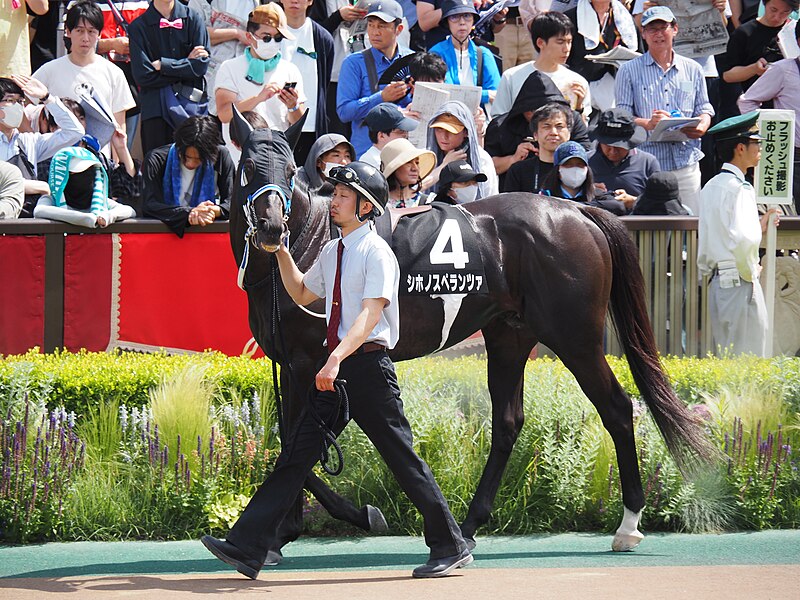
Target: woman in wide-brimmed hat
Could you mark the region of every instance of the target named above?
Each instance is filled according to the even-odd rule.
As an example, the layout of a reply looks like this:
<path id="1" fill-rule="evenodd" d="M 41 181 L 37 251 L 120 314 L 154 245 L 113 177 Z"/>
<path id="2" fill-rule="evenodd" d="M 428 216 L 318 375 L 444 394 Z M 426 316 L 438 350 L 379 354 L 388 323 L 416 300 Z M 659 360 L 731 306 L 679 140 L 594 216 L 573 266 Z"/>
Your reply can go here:
<path id="1" fill-rule="evenodd" d="M 436 165 L 436 158 L 432 151 L 419 149 L 406 139 L 402 138 L 390 141 L 381 151 L 381 169 L 389 184 L 389 201 L 391 206 L 398 208 L 413 207 L 427 202 L 427 195 L 421 192 L 421 181 L 429 175 Z"/>

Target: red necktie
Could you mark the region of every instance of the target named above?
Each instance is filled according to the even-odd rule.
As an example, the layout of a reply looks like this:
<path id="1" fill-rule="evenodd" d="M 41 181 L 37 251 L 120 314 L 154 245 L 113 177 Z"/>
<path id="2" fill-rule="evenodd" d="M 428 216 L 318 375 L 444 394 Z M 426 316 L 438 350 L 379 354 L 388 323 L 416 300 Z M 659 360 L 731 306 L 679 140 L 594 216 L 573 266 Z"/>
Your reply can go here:
<path id="1" fill-rule="evenodd" d="M 338 330 L 341 320 L 341 269 L 344 246 L 342 239 L 340 239 L 337 246 L 337 265 L 333 291 L 331 310 L 327 333 L 327 340 L 328 352 L 332 353 L 339 343 Z"/>
<path id="2" fill-rule="evenodd" d="M 176 29 L 181 30 L 183 26 L 181 18 L 178 18 L 173 21 L 169 21 L 169 20 L 165 18 L 161 18 L 159 22 L 160 29 L 167 28 L 172 28 Z"/>

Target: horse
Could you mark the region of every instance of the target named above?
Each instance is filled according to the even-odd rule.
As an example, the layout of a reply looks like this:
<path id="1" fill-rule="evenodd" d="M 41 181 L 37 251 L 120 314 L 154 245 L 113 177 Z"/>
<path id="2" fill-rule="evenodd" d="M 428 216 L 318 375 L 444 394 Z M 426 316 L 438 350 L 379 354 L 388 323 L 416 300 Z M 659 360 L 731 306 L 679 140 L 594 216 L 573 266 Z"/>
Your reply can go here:
<path id="1" fill-rule="evenodd" d="M 676 397 L 660 362 L 645 302 L 644 285 L 635 247 L 623 223 L 610 213 L 575 203 L 526 193 L 506 193 L 458 206 L 473 224 L 484 259 L 485 293 L 464 295 L 455 313 L 445 298 L 428 295 L 400 295 L 400 342 L 388 353 L 394 361 L 414 359 L 451 346 L 480 330 L 484 336 L 492 411 L 491 451 L 460 530 L 470 546 L 474 548 L 476 531 L 488 521 L 505 467 L 524 422 L 522 396 L 525 365 L 537 341 L 546 344 L 568 368 L 598 412 L 616 448 L 624 511 L 622 521 L 612 540 L 613 551 L 631 551 L 644 538 L 638 527 L 645 501 L 635 445 L 632 404 L 607 363 L 604 351 L 604 327 L 609 310 L 629 363 L 633 378 L 676 464 L 686 473 L 713 455 L 698 418 Z M 249 323 L 255 338 L 267 356 L 280 364 L 286 423 L 296 419 L 304 404 L 304 389 L 314 381 L 315 365 L 326 356 L 324 306 L 321 300 L 304 309 L 295 305 L 283 288 L 273 254 L 289 231 L 289 249 L 302 273 L 309 269 L 332 234 L 328 201 L 293 183 L 295 168 L 291 152 L 300 130 L 296 123 L 285 132 L 252 128 L 237 113 L 231 128 L 242 149 L 231 209 L 230 241 L 249 303 Z M 370 530 L 370 507 L 357 508 L 312 474 L 306 481 L 307 488 L 333 516 Z M 283 522 L 279 544 L 296 538 L 302 525 L 297 510 Z M 292 335 L 281 335 L 280 322 Z"/>

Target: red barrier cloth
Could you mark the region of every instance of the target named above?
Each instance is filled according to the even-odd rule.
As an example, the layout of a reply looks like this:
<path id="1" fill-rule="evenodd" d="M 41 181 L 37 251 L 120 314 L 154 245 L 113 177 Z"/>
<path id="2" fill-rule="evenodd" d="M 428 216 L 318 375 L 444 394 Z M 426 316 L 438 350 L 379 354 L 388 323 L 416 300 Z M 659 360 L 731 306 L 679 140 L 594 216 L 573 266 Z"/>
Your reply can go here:
<path id="1" fill-rule="evenodd" d="M 45 253 L 45 236 L 0 236 L 0 354 L 21 354 L 35 346 L 42 347 L 44 340 Z"/>
<path id="2" fill-rule="evenodd" d="M 83 348 L 90 351 L 104 351 L 109 346 L 111 327 L 112 280 L 112 248 L 114 236 L 110 234 L 95 234 L 91 235 L 68 235 L 65 240 L 64 305 L 64 321 L 63 340 L 65 348 L 71 351 L 77 351 Z"/>
<path id="3" fill-rule="evenodd" d="M 157 349 L 197 351 L 212 349 L 231 355 L 242 355 L 252 336 L 249 329 L 247 295 L 236 286 L 237 269 L 227 234 L 188 234 L 182 239 L 166 234 L 121 234 L 121 257 L 119 275 L 119 317 L 117 330 L 112 329 L 112 346 L 146 350 Z"/>

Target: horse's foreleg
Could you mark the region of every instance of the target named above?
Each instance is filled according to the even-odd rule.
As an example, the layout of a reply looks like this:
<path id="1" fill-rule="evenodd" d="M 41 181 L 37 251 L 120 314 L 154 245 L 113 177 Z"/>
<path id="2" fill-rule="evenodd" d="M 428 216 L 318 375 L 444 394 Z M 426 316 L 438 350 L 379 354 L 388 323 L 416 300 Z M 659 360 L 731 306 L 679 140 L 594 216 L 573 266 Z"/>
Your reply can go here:
<path id="1" fill-rule="evenodd" d="M 644 504 L 644 496 L 635 444 L 632 405 L 630 400 L 620 386 L 603 355 L 602 349 L 598 348 L 591 356 L 563 353 L 559 354 L 565 364 L 572 372 L 586 395 L 596 408 L 606 429 L 611 437 L 615 447 L 623 498 L 624 510 L 623 520 L 612 542 L 612 551 L 628 551 L 636 547 L 644 537 L 638 530 L 638 526 Z"/>
<path id="2" fill-rule="evenodd" d="M 519 331 L 512 329 L 504 324 L 483 329 L 487 353 L 488 386 L 492 404 L 492 441 L 489 457 L 461 528 L 463 535 L 470 545 L 474 545 L 474 537 L 477 529 L 488 521 L 508 460 L 524 421 L 522 401 L 522 391 L 524 370 L 527 359 L 535 343 L 534 339 L 520 335 Z"/>

